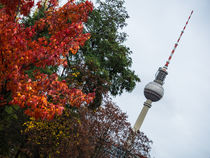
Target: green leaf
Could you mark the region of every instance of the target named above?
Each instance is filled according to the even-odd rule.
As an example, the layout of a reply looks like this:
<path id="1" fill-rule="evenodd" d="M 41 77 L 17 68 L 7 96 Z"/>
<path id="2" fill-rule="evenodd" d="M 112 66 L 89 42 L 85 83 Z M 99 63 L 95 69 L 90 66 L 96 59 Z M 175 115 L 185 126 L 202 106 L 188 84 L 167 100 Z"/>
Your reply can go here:
<path id="1" fill-rule="evenodd" d="M 12 114 L 13 112 L 13 108 L 11 106 L 7 106 L 6 105 L 5 110 L 7 113 L 8 114 Z"/>

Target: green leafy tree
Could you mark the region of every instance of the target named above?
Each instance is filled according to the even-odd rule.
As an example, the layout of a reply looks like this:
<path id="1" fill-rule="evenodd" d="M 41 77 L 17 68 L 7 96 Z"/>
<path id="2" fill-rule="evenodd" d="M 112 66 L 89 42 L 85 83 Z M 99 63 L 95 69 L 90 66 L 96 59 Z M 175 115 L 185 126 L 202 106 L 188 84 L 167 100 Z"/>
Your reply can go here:
<path id="1" fill-rule="evenodd" d="M 80 74 L 74 79 L 78 81 L 78 86 L 82 86 L 84 92 L 89 92 L 96 91 L 96 95 L 95 102 L 93 106 L 99 107 L 102 99 L 102 95 L 109 91 L 113 96 L 121 94 L 124 90 L 129 92 L 133 90 L 136 84 L 136 82 L 140 81 L 139 77 L 131 69 L 132 60 L 130 56 L 132 52 L 124 43 L 126 40 L 127 34 L 121 31 L 127 25 L 125 20 L 129 17 L 126 10 L 124 6 L 124 0 L 110 0 L 102 1 L 98 0 L 96 7 L 90 15 L 89 19 L 85 25 L 85 32 L 91 32 L 91 37 L 86 43 L 79 51 L 79 53 L 75 56 L 70 56 L 70 66 L 66 71 L 69 76 L 77 70 Z"/>

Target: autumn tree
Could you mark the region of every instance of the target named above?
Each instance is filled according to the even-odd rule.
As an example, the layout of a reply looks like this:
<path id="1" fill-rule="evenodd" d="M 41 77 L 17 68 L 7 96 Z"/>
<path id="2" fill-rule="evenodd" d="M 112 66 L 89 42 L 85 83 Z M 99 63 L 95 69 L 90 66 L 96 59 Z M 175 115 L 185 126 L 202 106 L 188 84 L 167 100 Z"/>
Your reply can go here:
<path id="1" fill-rule="evenodd" d="M 58 68 L 67 66 L 67 58 L 69 53 L 76 54 L 79 48 L 84 45 L 85 41 L 90 38 L 90 33 L 83 33 L 83 23 L 87 21 L 88 15 L 93 9 L 93 4 L 87 1 L 77 4 L 72 0 L 69 1 L 63 6 L 59 8 L 57 0 L 49 0 L 44 3 L 40 0 L 35 7 L 33 0 L 0 0 L 0 86 L 0 135 L 1 139 L 0 154 L 5 154 L 10 156 L 10 152 L 14 153 L 21 144 L 21 133 L 22 125 L 28 118 L 26 115 L 36 119 L 44 119 L 51 120 L 57 115 L 61 115 L 66 106 L 74 106 L 78 107 L 85 104 L 89 104 L 94 99 L 94 93 L 85 94 L 79 89 L 71 88 L 65 79 L 61 79 Z M 44 16 L 41 16 L 34 21 L 33 25 L 25 25 L 23 21 L 30 14 L 32 7 L 43 8 L 43 5 L 48 6 L 44 11 Z M 42 32 L 48 32 L 44 35 Z"/>
<path id="2" fill-rule="evenodd" d="M 31 120 L 25 123 L 26 128 L 24 132 L 28 137 L 28 143 L 22 151 L 24 151 L 29 154 L 29 155 L 33 153 L 34 146 L 39 146 L 40 152 L 39 150 L 40 156 L 62 157 L 81 158 L 92 158 L 127 157 L 134 157 L 138 158 L 149 157 L 150 148 L 151 142 L 143 133 L 134 133 L 131 128 L 130 124 L 128 123 L 126 114 L 122 112 L 119 108 L 109 100 L 106 100 L 101 107 L 94 111 L 91 110 L 85 106 L 79 108 L 66 110 L 62 116 L 57 116 L 55 120 L 50 121 L 42 120 L 37 121 L 35 120 Z"/>
<path id="3" fill-rule="evenodd" d="M 57 1 L 53 0 L 47 2 L 49 7 L 44 17 L 35 22 L 34 26 L 26 27 L 20 23 L 16 15 L 25 15 L 29 14 L 30 10 L 33 5 L 33 1 L 7 1 L 1 0 L 0 2 L 5 7 L 0 10 L 1 23 L 0 26 L 1 30 L 0 45 L 1 58 L 0 77 L 0 88 L 1 100 L 6 99 L 9 104 L 14 104 L 18 105 L 22 108 L 26 108 L 25 113 L 29 115 L 29 116 L 45 118 L 52 118 L 56 114 L 61 114 L 63 109 L 64 105 L 68 103 L 72 105 L 79 106 L 84 100 L 74 102 L 73 98 L 83 93 L 76 90 L 71 90 L 66 83 L 65 80 L 61 81 L 57 72 L 50 74 L 43 73 L 41 70 L 48 66 L 56 66 L 65 65 L 66 61 L 66 57 L 70 52 L 76 54 L 80 46 L 84 45 L 84 42 L 91 36 L 87 33 L 83 34 L 83 27 L 82 22 L 86 22 L 88 13 L 92 10 L 92 4 L 88 2 L 82 3 L 77 5 L 70 1 L 65 5 L 58 9 L 56 9 Z M 49 36 L 47 37 L 43 36 L 36 38 L 36 32 L 42 31 L 43 29 L 47 29 Z M 35 69 L 30 76 L 26 71 L 33 69 L 34 66 L 39 68 Z M 14 11 L 18 9 L 18 13 Z M 11 97 L 11 101 L 7 99 Z M 38 8 L 40 4 L 38 1 Z"/>

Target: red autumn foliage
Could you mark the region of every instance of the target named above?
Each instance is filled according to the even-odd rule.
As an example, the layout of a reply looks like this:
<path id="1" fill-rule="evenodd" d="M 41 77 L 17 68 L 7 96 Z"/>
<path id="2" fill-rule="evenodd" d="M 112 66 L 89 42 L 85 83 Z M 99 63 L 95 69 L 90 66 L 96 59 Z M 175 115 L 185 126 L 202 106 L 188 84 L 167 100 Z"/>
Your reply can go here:
<path id="1" fill-rule="evenodd" d="M 19 12 L 21 12 L 19 13 L 25 16 L 29 14 L 30 13 L 30 9 L 32 8 L 34 4 L 34 0 L 1 0 L 0 3 L 5 6 L 6 11 L 9 16 L 10 14 L 10 18 L 14 18 L 11 16 L 13 16 Z"/>
<path id="2" fill-rule="evenodd" d="M 26 28 L 21 22 L 21 16 L 25 16 L 29 14 L 31 9 L 34 5 L 34 0 L 0 0 L 0 4 L 4 6 L 0 11 L 0 94 L 1 102 L 5 102 L 6 99 L 11 105 L 15 104 L 26 109 L 25 113 L 30 116 L 37 118 L 48 119 L 52 119 L 55 114 L 61 114 L 66 104 L 69 104 L 73 106 L 79 106 L 85 103 L 89 103 L 94 99 L 94 94 L 84 94 L 81 90 L 75 89 L 69 89 L 68 84 L 64 81 L 60 81 L 57 73 L 50 75 L 42 73 L 39 69 L 33 72 L 34 77 L 30 78 L 25 71 L 30 70 L 32 65 L 39 68 L 45 68 L 48 66 L 60 66 L 65 65 L 69 51 L 75 54 L 81 45 L 82 47 L 91 34 L 83 34 L 83 23 L 88 19 L 88 13 L 92 11 L 93 7 L 92 3 L 87 1 L 76 5 L 73 0 L 58 8 L 58 0 L 51 0 L 47 1 L 48 9 L 45 13 L 45 17 L 36 21 L 35 25 Z M 44 28 L 48 30 L 50 37 L 48 40 L 45 36 L 34 39 L 38 32 L 42 31 Z M 40 6 L 41 2 L 37 2 Z"/>

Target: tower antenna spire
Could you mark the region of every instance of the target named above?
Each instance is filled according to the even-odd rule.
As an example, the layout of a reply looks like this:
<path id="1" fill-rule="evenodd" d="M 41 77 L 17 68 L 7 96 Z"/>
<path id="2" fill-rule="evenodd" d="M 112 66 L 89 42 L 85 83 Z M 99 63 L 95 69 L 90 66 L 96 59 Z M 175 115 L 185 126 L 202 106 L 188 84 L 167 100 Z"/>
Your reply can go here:
<path id="1" fill-rule="evenodd" d="M 193 13 L 193 11 L 192 9 L 190 16 L 188 18 L 188 20 L 187 20 L 183 29 L 181 32 L 179 37 L 173 48 L 169 57 L 164 66 L 165 69 L 167 69 L 171 59 L 176 49 L 183 34 L 190 19 Z"/>

